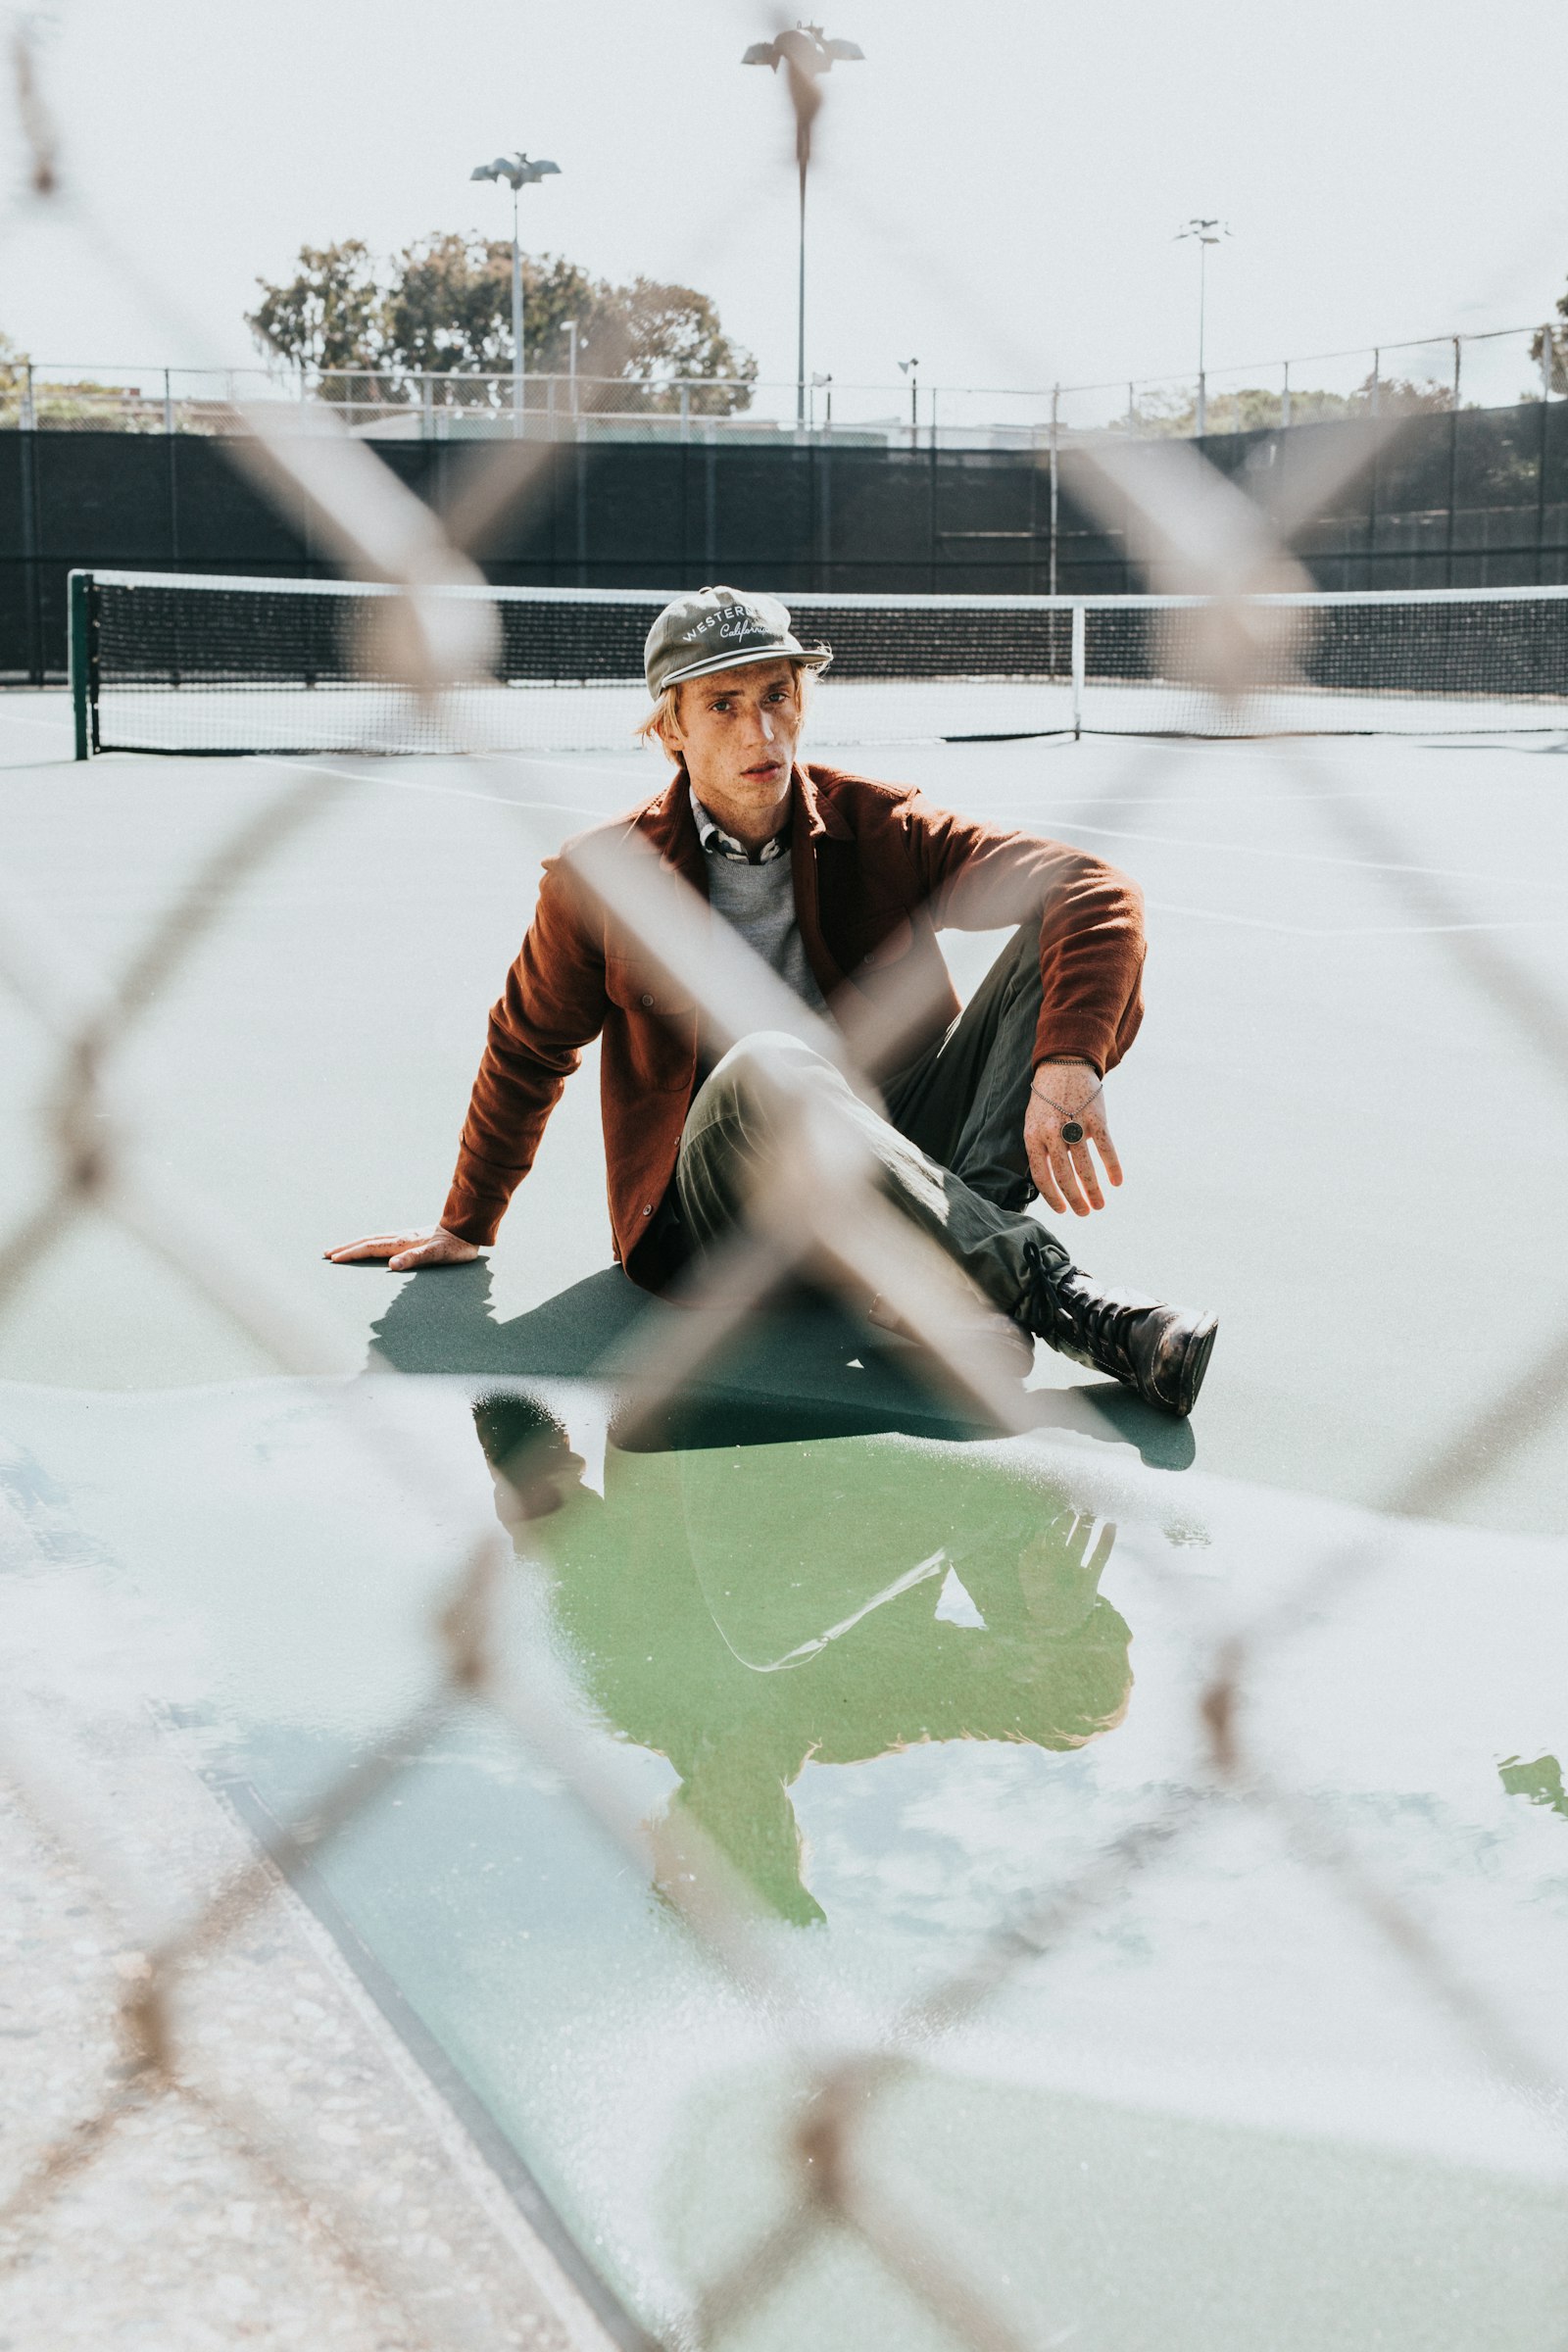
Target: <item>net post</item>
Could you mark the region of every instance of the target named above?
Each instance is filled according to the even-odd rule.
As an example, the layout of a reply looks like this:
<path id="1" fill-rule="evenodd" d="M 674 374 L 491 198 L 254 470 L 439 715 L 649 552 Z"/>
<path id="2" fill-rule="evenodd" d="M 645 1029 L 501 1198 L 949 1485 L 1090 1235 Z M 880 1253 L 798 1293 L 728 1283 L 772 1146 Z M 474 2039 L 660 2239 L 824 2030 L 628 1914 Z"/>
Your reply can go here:
<path id="1" fill-rule="evenodd" d="M 1059 502 L 1058 431 L 1060 384 L 1053 388 L 1051 417 L 1050 462 L 1050 530 L 1049 553 L 1049 593 L 1054 596 L 1058 593 L 1058 561 L 1057 544 Z"/>
<path id="2" fill-rule="evenodd" d="M 74 730 L 74 760 L 81 762 L 88 760 L 94 747 L 91 643 L 91 620 L 92 573 L 74 569 L 68 580 L 68 657 Z"/>
<path id="3" fill-rule="evenodd" d="M 1081 740 L 1083 696 L 1086 662 L 1086 604 L 1080 599 L 1073 602 L 1071 612 L 1071 663 L 1074 741 Z"/>

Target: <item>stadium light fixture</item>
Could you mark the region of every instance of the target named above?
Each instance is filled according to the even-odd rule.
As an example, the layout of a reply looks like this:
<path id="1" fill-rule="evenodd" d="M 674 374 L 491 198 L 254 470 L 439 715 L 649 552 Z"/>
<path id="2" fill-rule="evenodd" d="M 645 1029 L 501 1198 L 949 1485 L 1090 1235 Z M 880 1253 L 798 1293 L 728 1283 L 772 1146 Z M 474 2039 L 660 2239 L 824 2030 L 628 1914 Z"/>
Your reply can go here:
<path id="1" fill-rule="evenodd" d="M 810 124 L 821 99 L 816 85 L 836 62 L 864 62 L 864 51 L 855 42 L 826 36 L 820 24 L 798 24 L 793 29 L 780 32 L 773 40 L 750 44 L 741 61 L 745 66 L 766 66 L 775 73 L 785 67 L 797 122 L 797 155 L 799 186 L 797 428 L 805 427 L 807 409 L 806 321 L 806 212 Z"/>
<path id="2" fill-rule="evenodd" d="M 487 180 L 508 183 L 513 194 L 512 281 L 512 323 L 514 358 L 513 382 L 514 433 L 520 433 L 524 369 L 523 302 L 518 226 L 518 199 L 521 188 L 561 172 L 558 164 L 544 159 L 531 160 L 519 150 L 511 157 L 499 157 L 473 168 L 469 181 Z"/>
<path id="3" fill-rule="evenodd" d="M 1193 217 L 1172 241 L 1194 240 L 1200 244 L 1199 376 L 1197 410 L 1197 431 L 1200 438 L 1206 428 L 1206 378 L 1205 356 L 1206 307 L 1206 251 L 1231 235 L 1230 227 L 1218 219 Z"/>

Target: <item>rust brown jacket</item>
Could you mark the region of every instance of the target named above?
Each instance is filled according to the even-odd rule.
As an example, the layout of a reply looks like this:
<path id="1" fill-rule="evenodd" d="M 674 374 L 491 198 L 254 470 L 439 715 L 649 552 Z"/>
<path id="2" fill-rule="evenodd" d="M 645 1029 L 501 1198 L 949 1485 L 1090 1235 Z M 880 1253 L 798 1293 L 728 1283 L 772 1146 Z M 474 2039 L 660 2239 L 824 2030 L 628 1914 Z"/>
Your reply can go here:
<path id="1" fill-rule="evenodd" d="M 929 804 L 919 792 L 808 763 L 793 771 L 790 854 L 802 946 L 826 1000 L 841 1014 L 900 992 L 930 1010 L 904 1060 L 940 1036 L 959 1009 L 935 935 L 945 926 L 981 931 L 1040 919 L 1043 996 L 1034 1055 L 1082 1054 L 1102 1074 L 1124 1055 L 1142 1020 L 1143 905 L 1136 883 L 1091 856 L 1040 837 L 972 821 Z M 610 1213 L 616 1255 L 634 1278 L 656 1288 L 662 1271 L 650 1252 L 637 1253 L 671 1179 L 700 1062 L 698 1011 L 570 876 L 570 845 L 546 862 L 535 915 L 491 1018 L 441 1225 L 478 1245 L 492 1242 L 512 1195 L 532 1164 L 548 1118 L 588 1042 L 603 1036 L 601 1084 Z M 697 893 L 706 898 L 706 859 L 691 811 L 688 778 L 679 768 L 667 788 L 606 829 L 637 835 Z"/>

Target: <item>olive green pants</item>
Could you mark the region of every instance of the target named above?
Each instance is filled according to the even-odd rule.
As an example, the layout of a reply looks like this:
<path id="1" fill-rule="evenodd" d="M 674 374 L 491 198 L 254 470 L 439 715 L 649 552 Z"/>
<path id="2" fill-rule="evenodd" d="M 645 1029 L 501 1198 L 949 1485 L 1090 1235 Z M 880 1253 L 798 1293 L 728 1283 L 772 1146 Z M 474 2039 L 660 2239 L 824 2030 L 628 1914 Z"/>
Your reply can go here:
<path id="1" fill-rule="evenodd" d="M 989 1299 L 1010 1315 L 1026 1305 L 1037 1285 L 1039 1263 L 1057 1276 L 1071 1263 L 1058 1241 L 1024 1210 L 1036 1195 L 1022 1141 L 1041 994 L 1037 929 L 1024 925 L 997 959 L 980 990 L 945 1036 L 886 1086 L 885 1116 L 856 1094 L 830 1060 L 782 1031 L 743 1039 L 719 1062 L 695 1096 L 682 1135 L 675 1185 L 686 1246 L 702 1250 L 742 1221 L 748 1197 L 778 1145 L 777 1095 L 765 1082 L 769 1063 L 828 1095 L 874 1154 L 884 1195 L 956 1262 Z"/>

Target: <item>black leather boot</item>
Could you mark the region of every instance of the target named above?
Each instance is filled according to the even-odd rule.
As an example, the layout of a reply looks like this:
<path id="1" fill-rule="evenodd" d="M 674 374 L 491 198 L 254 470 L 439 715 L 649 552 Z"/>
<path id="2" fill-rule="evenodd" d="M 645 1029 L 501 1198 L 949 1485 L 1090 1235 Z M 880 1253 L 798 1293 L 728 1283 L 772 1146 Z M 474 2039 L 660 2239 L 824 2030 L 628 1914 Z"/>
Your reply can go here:
<path id="1" fill-rule="evenodd" d="M 1217 1316 L 1165 1304 L 1132 1292 L 1102 1290 L 1085 1275 L 1065 1263 L 1053 1267 L 1045 1250 L 1028 1245 L 1036 1280 L 1018 1319 L 1071 1360 L 1107 1374 L 1134 1389 L 1146 1401 L 1180 1417 L 1189 1414 L 1204 1377 L 1217 1330 Z"/>

